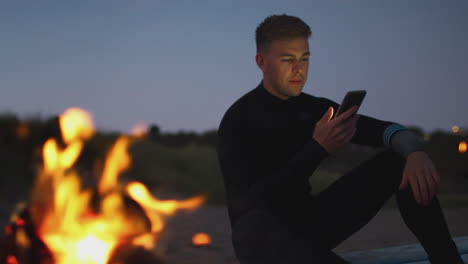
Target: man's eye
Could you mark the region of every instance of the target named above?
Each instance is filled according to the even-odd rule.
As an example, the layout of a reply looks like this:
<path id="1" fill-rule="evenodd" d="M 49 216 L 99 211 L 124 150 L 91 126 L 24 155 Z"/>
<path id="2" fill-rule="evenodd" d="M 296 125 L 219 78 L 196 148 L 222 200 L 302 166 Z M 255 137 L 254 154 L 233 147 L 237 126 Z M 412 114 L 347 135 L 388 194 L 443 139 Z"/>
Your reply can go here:
<path id="1" fill-rule="evenodd" d="M 292 59 L 282 59 L 282 61 L 287 62 L 291 62 L 294 60 Z"/>
<path id="2" fill-rule="evenodd" d="M 309 57 L 305 57 L 305 58 L 300 59 L 303 61 L 309 61 Z"/>

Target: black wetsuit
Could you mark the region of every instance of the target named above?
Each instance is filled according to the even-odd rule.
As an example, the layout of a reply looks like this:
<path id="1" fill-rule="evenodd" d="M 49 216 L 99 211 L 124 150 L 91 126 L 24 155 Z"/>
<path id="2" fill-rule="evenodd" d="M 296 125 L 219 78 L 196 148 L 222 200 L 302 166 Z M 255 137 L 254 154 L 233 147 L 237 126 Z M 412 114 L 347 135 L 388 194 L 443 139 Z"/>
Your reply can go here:
<path id="1" fill-rule="evenodd" d="M 316 97 L 303 93 L 298 96 L 283 100 L 272 95 L 261 84 L 234 103 L 225 114 L 218 130 L 219 140 L 218 153 L 226 191 L 228 209 L 232 228 L 233 244 L 237 255 L 242 263 L 310 263 L 315 260 L 321 263 L 345 263 L 330 250 L 367 223 L 397 189 L 400 182 L 405 160 L 389 149 L 345 175 L 326 190 L 317 195 L 311 195 L 309 178 L 320 164 L 329 154 L 319 143 L 312 138 L 315 124 L 325 113 L 330 105 L 337 110 L 338 104 L 328 99 Z M 357 124 L 357 131 L 351 142 L 357 144 L 389 148 L 392 134 L 405 127 L 398 124 L 361 115 Z M 409 187 L 404 192 L 400 192 L 398 201 L 405 200 L 404 205 L 399 207 L 406 222 L 417 222 L 416 216 L 409 212 L 421 207 L 415 203 Z M 437 238 L 447 242 L 450 238 L 436 198 L 431 213 L 440 219 L 441 233 Z M 434 246 L 422 243 L 425 248 Z M 419 237 L 416 230 L 411 229 Z M 424 228 L 418 233 L 424 233 Z"/>

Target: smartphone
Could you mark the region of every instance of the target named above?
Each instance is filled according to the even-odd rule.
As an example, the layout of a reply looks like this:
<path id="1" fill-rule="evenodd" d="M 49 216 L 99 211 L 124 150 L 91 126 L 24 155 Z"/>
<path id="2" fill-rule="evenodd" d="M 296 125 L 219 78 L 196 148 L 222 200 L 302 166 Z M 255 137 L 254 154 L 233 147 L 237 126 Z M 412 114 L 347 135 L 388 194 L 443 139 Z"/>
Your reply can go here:
<path id="1" fill-rule="evenodd" d="M 366 94 L 366 90 L 356 90 L 354 91 L 348 91 L 343 100 L 341 104 L 336 112 L 333 117 L 334 118 L 345 112 L 355 105 L 359 108 L 363 101 Z"/>

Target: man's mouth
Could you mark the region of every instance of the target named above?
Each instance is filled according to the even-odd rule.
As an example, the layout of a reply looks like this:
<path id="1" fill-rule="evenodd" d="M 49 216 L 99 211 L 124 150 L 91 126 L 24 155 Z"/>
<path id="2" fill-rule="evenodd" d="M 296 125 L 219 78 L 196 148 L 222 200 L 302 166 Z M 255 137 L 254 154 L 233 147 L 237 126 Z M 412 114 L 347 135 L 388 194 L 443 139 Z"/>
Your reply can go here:
<path id="1" fill-rule="evenodd" d="M 293 84 L 301 84 L 302 82 L 302 80 L 290 80 L 289 82 Z"/>

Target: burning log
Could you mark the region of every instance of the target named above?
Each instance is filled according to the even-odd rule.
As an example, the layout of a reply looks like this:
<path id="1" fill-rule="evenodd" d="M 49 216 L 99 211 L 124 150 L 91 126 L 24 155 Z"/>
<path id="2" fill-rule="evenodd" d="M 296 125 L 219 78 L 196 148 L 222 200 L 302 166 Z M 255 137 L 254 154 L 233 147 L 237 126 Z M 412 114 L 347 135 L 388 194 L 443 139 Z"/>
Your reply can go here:
<path id="1" fill-rule="evenodd" d="M 48 248 L 40 238 L 36 235 L 36 229 L 31 220 L 29 212 L 27 210 L 23 210 L 13 223 L 5 227 L 5 231 L 7 235 L 4 243 L 5 245 L 5 251 L 2 255 L 1 263 L 10 264 L 17 264 L 21 263 L 36 264 L 53 264 L 53 259 L 52 254 Z"/>

